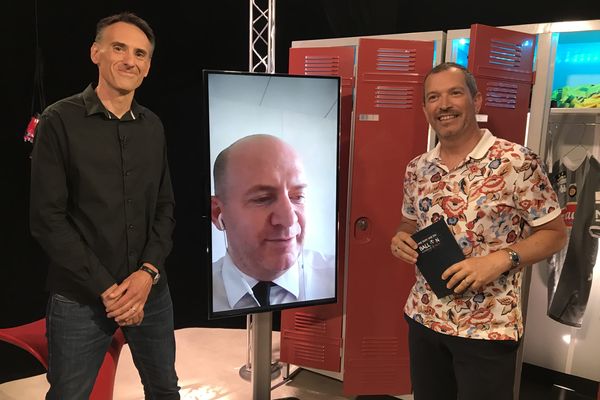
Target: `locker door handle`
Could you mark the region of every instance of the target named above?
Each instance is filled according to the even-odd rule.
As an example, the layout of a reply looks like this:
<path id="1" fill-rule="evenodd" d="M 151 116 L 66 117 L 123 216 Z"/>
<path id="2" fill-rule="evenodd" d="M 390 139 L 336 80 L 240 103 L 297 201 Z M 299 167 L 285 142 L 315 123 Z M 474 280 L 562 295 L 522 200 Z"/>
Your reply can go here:
<path id="1" fill-rule="evenodd" d="M 356 225 L 358 229 L 362 231 L 366 231 L 368 228 L 368 220 L 365 218 L 361 218 L 357 221 Z"/>
<path id="2" fill-rule="evenodd" d="M 371 226 L 369 218 L 365 217 L 361 217 L 355 221 L 354 232 L 354 239 L 360 243 L 368 243 L 371 239 Z"/>

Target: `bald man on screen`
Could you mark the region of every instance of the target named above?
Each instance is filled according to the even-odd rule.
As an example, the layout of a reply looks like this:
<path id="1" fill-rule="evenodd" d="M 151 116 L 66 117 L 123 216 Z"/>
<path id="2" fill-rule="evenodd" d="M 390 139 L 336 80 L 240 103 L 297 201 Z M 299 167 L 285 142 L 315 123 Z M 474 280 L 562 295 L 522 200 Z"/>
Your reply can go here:
<path id="1" fill-rule="evenodd" d="M 302 162 L 296 151 L 288 144 L 275 136 L 258 134 L 244 137 L 235 142 L 220 153 L 215 161 L 214 172 L 215 195 L 211 198 L 211 219 L 215 226 L 225 234 L 227 246 L 226 254 L 213 264 L 213 312 L 244 308 L 252 308 L 303 301 L 331 298 L 335 296 L 335 256 L 327 256 L 304 248 L 306 219 L 305 206 L 307 183 Z M 267 298 L 261 300 L 259 292 Z"/>

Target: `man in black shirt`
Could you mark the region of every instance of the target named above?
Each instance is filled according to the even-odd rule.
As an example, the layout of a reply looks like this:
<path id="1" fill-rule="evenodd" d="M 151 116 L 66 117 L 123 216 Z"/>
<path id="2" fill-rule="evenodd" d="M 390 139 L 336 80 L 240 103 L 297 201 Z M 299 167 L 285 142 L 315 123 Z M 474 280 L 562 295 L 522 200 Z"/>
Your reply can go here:
<path id="1" fill-rule="evenodd" d="M 148 24 L 134 14 L 123 13 L 102 19 L 97 25 L 96 38 L 91 47 L 91 59 L 99 68 L 98 86 L 90 85 L 81 93 L 59 101 L 45 110 L 38 125 L 32 159 L 31 196 L 31 231 L 49 256 L 48 288 L 51 293 L 46 316 L 49 348 L 48 380 L 51 385 L 46 399 L 79 399 L 88 398 L 114 331 L 121 326 L 128 342 L 148 399 L 179 399 L 175 361 L 175 347 L 172 304 L 165 276 L 164 263 L 172 245 L 174 199 L 170 179 L 163 126 L 155 114 L 135 102 L 134 93 L 148 73 L 154 48 L 154 35 Z"/>

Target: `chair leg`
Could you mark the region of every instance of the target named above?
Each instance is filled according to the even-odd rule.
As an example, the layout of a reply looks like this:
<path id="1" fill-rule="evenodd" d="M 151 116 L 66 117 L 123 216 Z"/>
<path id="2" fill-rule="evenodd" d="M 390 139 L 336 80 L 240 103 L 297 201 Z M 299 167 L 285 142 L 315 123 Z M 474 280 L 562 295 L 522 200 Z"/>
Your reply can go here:
<path id="1" fill-rule="evenodd" d="M 45 334 L 46 332 L 45 319 L 42 319 L 20 326 L 9 328 L 4 328 L 0 329 L 0 340 L 4 341 L 21 348 L 28 352 L 38 360 L 47 370 L 48 366 L 48 349 L 47 340 Z"/>
<path id="2" fill-rule="evenodd" d="M 22 348 L 27 351 L 40 361 L 45 368 L 48 369 L 48 350 L 46 336 L 45 318 L 32 323 L 17 327 L 0 329 L 0 340 L 5 341 L 14 345 Z M 117 329 L 112 339 L 111 344 L 106 354 L 97 376 L 90 398 L 92 400 L 113 400 L 114 385 L 118 361 L 122 347 L 125 342 L 125 338 L 121 329 Z"/>

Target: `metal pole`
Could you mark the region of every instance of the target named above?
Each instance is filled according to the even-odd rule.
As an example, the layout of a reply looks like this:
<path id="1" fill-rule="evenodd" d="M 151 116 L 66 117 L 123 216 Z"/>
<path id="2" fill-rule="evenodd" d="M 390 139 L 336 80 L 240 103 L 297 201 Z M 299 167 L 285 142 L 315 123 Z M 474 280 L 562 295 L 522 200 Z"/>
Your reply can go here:
<path id="1" fill-rule="evenodd" d="M 249 0 L 249 4 L 250 8 L 249 13 L 249 56 L 248 71 L 252 72 L 253 70 L 253 36 L 253 31 L 254 27 L 253 26 L 254 4 L 253 0 Z"/>
<path id="2" fill-rule="evenodd" d="M 253 314 L 247 314 L 247 324 L 246 328 L 247 332 L 247 347 L 246 362 L 239 370 L 239 374 L 242 379 L 249 381 L 251 380 L 251 376 L 252 366 L 251 362 L 252 346 L 252 323 L 253 325 L 252 318 Z"/>
<path id="3" fill-rule="evenodd" d="M 248 343 L 247 361 L 245 366 L 241 367 L 239 373 L 242 378 L 246 379 L 249 371 L 253 388 L 253 400 L 270 400 L 271 384 L 271 379 L 279 375 L 280 371 L 280 365 L 272 365 L 271 361 L 272 345 L 272 312 L 265 312 L 252 314 L 247 316 Z M 257 72 L 261 66 L 264 72 L 275 73 L 275 0 L 250 0 L 249 37 L 249 72 Z M 258 61 L 254 63 L 256 57 Z"/>
<path id="4" fill-rule="evenodd" d="M 252 366 L 251 371 L 252 375 L 253 397 L 254 400 L 268 400 L 272 397 L 270 396 L 271 388 L 271 362 L 272 340 L 272 312 L 252 314 L 253 323 L 252 324 Z"/>
<path id="5" fill-rule="evenodd" d="M 275 4 L 276 0 L 250 0 L 249 41 L 249 72 L 258 72 L 275 73 Z"/>
<path id="6" fill-rule="evenodd" d="M 268 66 L 266 72 L 271 73 L 275 73 L 275 12 L 275 8 L 276 0 L 269 0 L 268 10 Z"/>

